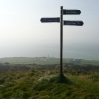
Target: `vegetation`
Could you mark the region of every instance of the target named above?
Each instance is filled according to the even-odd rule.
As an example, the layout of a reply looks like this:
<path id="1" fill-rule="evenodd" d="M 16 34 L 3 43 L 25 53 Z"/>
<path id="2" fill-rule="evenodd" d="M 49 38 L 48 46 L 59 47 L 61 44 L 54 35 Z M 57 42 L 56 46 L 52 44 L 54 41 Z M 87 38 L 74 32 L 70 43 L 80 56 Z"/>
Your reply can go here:
<path id="1" fill-rule="evenodd" d="M 53 65 L 51 64 L 59 64 L 60 63 L 60 59 L 59 58 L 49 57 L 50 58 L 46 57 L 30 57 L 32 58 L 24 57 L 10 57 L 6 58 L 0 58 L 0 62 L 1 64 L 5 64 L 9 65 L 9 63 L 12 64 L 33 64 L 33 63 L 41 65 L 49 64 Z M 67 63 L 80 64 L 82 65 L 86 64 L 99 65 L 99 61 L 94 60 L 90 60 L 78 59 L 69 58 L 68 60 L 68 58 L 64 58 L 63 61 L 63 63 Z"/>
<path id="2" fill-rule="evenodd" d="M 44 69 L 36 69 L 32 69 L 24 71 L 20 71 L 12 72 L 14 71 L 1 72 L 0 75 L 0 99 L 99 99 L 99 72 L 95 71 L 90 71 L 78 69 L 74 69 L 68 68 L 69 69 L 64 68 L 64 71 L 65 81 L 64 81 L 61 83 L 59 79 L 59 70 L 56 68 L 52 69 L 54 70 Z"/>
<path id="3" fill-rule="evenodd" d="M 41 61 L 38 57 L 37 59 L 40 61 L 35 61 L 36 60 L 27 62 L 27 59 L 30 60 L 27 58 L 22 58 L 23 60 L 25 59 L 26 63 L 22 64 L 22 61 L 20 60 L 19 64 L 15 63 L 16 62 L 16 58 L 12 58 L 12 64 L 9 58 L 5 58 L 8 59 L 5 61 L 3 59 L 0 65 L 0 99 L 99 99 L 99 66 L 98 61 L 94 61 L 90 60 L 91 61 L 79 59 L 74 60 L 72 59 L 64 59 L 63 69 L 64 75 L 59 76 L 59 59 L 55 58 L 50 59 L 52 60 L 47 60 L 46 64 L 42 64 L 45 62 L 41 62 L 46 59 L 46 57 L 42 57 Z M 35 58 L 31 58 L 32 60 Z"/>
<path id="4" fill-rule="evenodd" d="M 24 70 L 28 70 L 31 69 L 27 66 L 23 65 L 19 65 L 9 64 L 11 65 L 5 64 L 0 64 L 0 72 L 9 71 L 17 71 Z"/>

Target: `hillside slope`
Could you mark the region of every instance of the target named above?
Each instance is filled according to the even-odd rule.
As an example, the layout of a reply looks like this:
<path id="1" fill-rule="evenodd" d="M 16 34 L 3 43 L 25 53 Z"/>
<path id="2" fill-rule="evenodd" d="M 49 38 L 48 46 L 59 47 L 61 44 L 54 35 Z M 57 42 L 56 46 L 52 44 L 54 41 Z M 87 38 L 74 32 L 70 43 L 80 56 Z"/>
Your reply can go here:
<path id="1" fill-rule="evenodd" d="M 66 83 L 60 83 L 54 82 L 53 83 L 52 78 L 54 78 L 58 75 L 58 71 L 52 70 L 54 71 L 35 71 L 31 70 L 33 71 L 28 71 L 12 72 L 0 73 L 0 99 L 99 99 L 99 73 L 96 72 L 92 73 L 84 74 L 80 73 L 78 74 L 76 73 L 72 75 L 72 73 L 65 73 L 65 75 L 71 82 L 70 84 Z"/>

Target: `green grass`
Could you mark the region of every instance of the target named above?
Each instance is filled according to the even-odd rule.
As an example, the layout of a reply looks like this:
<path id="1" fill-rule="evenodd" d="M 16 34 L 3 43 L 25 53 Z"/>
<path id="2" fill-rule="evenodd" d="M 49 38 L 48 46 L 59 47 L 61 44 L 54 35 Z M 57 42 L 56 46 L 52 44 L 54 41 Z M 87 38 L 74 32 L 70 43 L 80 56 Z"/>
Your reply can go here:
<path id="1" fill-rule="evenodd" d="M 83 60 L 82 59 L 81 64 L 88 64 L 95 65 L 99 65 L 99 61 L 93 60 Z"/>
<path id="2" fill-rule="evenodd" d="M 59 59 L 57 58 L 53 58 L 55 59 L 48 60 L 45 62 L 46 59 L 42 57 L 40 57 L 36 58 L 37 59 L 39 60 L 36 61 L 35 58 L 30 58 L 26 57 L 16 57 L 12 58 L 14 57 L 10 57 L 8 58 L 0 58 L 0 62 L 2 63 L 9 62 L 11 64 L 33 64 L 33 63 L 42 65 L 47 64 L 59 64 Z"/>
<path id="3" fill-rule="evenodd" d="M 60 78 L 59 74 L 55 70 L 51 71 L 35 71 L 31 70 L 33 71 L 28 71 L 12 72 L 0 73 L 0 99 L 35 99 L 99 99 L 99 73 L 97 72 L 92 72 L 87 74 L 83 74 L 81 73 L 78 75 L 74 74 L 73 76 L 72 73 L 64 73 L 64 75 L 62 79 L 64 81 L 60 82 Z"/>
<path id="4" fill-rule="evenodd" d="M 58 58 L 53 58 L 49 60 L 47 58 L 47 61 L 46 58 L 42 57 L 37 57 L 36 59 L 38 59 L 38 61 L 36 61 L 35 58 L 23 57 L 9 57 L 7 58 L 0 58 L 0 62 L 2 63 L 9 62 L 11 64 L 33 64 L 33 63 L 42 65 L 49 64 L 59 64 L 60 63 L 60 59 Z M 99 65 L 99 61 L 91 60 L 80 60 L 82 61 L 78 64 L 82 64 L 80 65 L 85 64 Z M 72 62 L 73 59 L 64 58 L 63 61 L 63 63 L 67 63 L 67 61 L 70 62 Z M 46 62 L 45 61 L 46 59 Z"/>

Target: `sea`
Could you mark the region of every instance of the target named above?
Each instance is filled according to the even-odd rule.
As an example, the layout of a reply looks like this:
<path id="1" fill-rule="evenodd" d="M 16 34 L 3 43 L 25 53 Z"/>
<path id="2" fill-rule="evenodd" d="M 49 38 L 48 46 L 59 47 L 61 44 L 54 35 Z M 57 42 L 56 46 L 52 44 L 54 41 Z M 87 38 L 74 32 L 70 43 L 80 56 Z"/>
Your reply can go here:
<path id="1" fill-rule="evenodd" d="M 64 44 L 63 47 L 63 58 L 70 58 L 79 59 L 94 60 L 99 60 L 99 44 Z M 35 52 L 34 55 L 32 54 L 34 56 L 44 56 L 48 57 L 46 56 L 60 58 L 60 45 L 44 45 L 40 47 L 36 49 L 35 48 Z"/>
<path id="2" fill-rule="evenodd" d="M 0 54 L 1 52 L 0 56 L 1 56 L 0 58 L 7 57 L 53 57 L 60 58 L 60 44 L 50 44 L 46 45 L 48 44 L 43 45 L 43 44 L 38 46 L 34 45 L 30 46 L 26 47 L 28 46 L 24 47 L 26 46 L 19 47 L 13 48 L 15 47 L 9 48 L 0 48 Z M 79 59 L 94 60 L 99 60 L 99 44 L 63 44 L 63 58 L 70 58 Z"/>

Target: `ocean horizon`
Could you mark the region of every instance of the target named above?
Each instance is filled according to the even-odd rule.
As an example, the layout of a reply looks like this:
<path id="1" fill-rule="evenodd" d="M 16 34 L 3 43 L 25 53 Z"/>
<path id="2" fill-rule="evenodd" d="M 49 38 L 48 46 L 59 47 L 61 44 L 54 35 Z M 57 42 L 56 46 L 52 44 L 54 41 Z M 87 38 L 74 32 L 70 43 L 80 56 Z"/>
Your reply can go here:
<path id="1" fill-rule="evenodd" d="M 0 58 L 9 57 L 40 57 L 45 56 L 46 58 L 49 54 L 49 57 L 53 57 L 60 58 L 60 45 L 39 45 L 41 46 L 36 46 L 32 47 L 32 46 L 15 48 L 6 48 L 8 49 L 4 48 L 3 50 L 2 47 L 0 51 L 1 55 Z M 99 46 L 95 44 L 93 45 L 89 44 L 91 45 L 87 45 L 83 44 L 84 45 L 77 44 L 79 45 L 75 44 L 67 44 L 66 46 L 66 43 L 63 47 L 63 58 L 70 58 L 79 59 L 94 60 L 99 60 Z"/>

